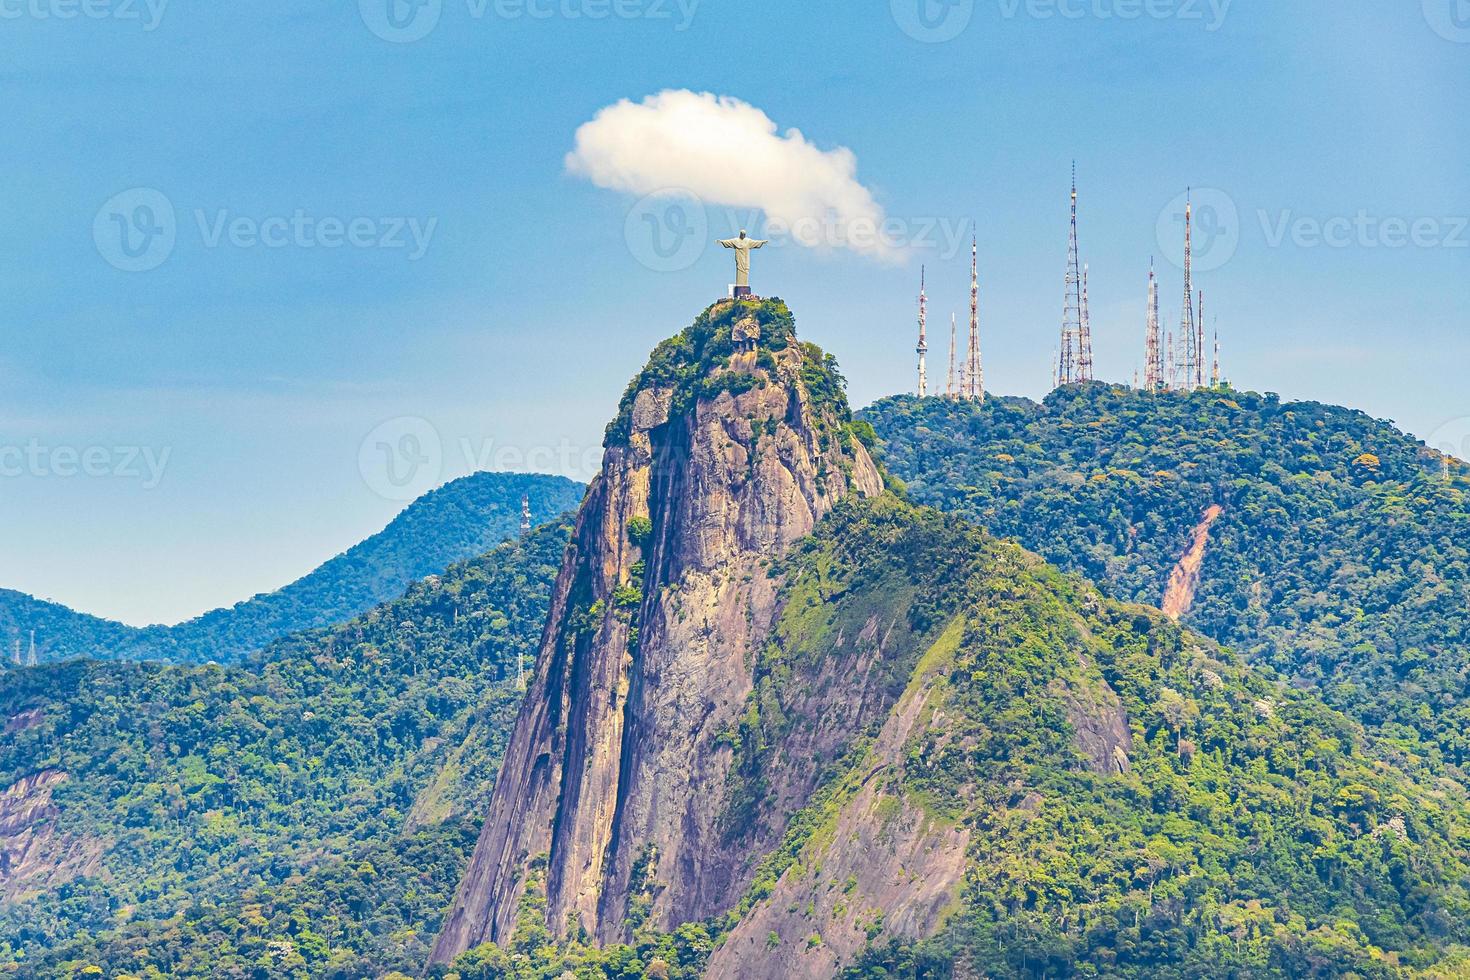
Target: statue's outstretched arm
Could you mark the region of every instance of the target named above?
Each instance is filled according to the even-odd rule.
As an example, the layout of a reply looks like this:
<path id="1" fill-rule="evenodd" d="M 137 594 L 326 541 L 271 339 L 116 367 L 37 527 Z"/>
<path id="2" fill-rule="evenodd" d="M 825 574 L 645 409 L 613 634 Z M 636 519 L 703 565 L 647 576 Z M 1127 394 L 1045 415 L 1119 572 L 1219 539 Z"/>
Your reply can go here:
<path id="1" fill-rule="evenodd" d="M 769 243 L 769 240 L 752 240 L 750 247 L 758 249 Z"/>
<path id="2" fill-rule="evenodd" d="M 736 248 L 737 239 L 729 239 L 727 240 L 720 240 L 719 244 L 726 248 Z"/>

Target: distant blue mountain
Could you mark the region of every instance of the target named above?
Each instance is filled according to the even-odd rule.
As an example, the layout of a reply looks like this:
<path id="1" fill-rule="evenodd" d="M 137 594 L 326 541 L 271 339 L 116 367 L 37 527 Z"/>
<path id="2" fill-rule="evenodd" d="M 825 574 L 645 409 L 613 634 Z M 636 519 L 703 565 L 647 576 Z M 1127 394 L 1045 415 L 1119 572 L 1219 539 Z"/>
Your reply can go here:
<path id="1" fill-rule="evenodd" d="M 18 639 L 23 658 L 28 657 L 31 631 L 35 631 L 37 661 L 44 662 L 80 658 L 235 663 L 280 637 L 300 630 L 342 622 L 401 595 L 409 583 L 440 572 L 452 564 L 481 554 L 519 533 L 523 495 L 529 498 L 533 525 L 544 523 L 577 506 L 585 488 L 566 478 L 538 475 L 480 473 L 450 483 L 415 501 L 381 531 L 289 585 L 172 627 L 137 628 L 92 616 L 16 591 L 0 589 L 0 663 L 9 663 Z"/>

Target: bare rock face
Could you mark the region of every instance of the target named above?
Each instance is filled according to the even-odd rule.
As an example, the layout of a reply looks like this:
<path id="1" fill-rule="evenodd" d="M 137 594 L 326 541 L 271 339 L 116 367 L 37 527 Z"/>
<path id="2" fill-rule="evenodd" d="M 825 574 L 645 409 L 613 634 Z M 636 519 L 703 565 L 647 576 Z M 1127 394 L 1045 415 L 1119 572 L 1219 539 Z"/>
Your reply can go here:
<path id="1" fill-rule="evenodd" d="M 817 350 L 796 344 L 783 303 L 767 301 L 713 306 L 690 330 L 661 346 L 631 389 L 610 431 L 601 474 L 589 488 L 559 580 L 532 684 L 506 754 L 481 838 L 433 955 L 440 963 L 481 942 L 508 940 L 529 880 L 545 881 L 546 924 L 556 936 L 582 930 L 606 942 L 626 937 L 631 893 L 649 897 L 651 921 L 665 928 L 728 910 L 741 898 L 758 854 L 734 853 L 717 825 L 726 808 L 732 752 L 722 735 L 735 727 L 753 687 L 753 653 L 766 641 L 776 616 L 778 581 L 768 567 L 847 495 L 875 496 L 882 491 L 882 478 L 860 441 L 853 439 L 839 378 Z M 733 327 L 753 317 L 760 330 L 744 326 L 737 344 Z"/>
<path id="2" fill-rule="evenodd" d="M 1131 769 L 1130 751 L 1132 738 L 1127 715 L 1117 694 L 1083 655 L 1080 659 L 1081 677 L 1059 682 L 1054 686 L 1057 698 L 1064 706 L 1074 734 L 1074 743 L 1094 772 L 1108 775 L 1126 773 Z"/>
<path id="3" fill-rule="evenodd" d="M 22 778 L 12 785 L 0 790 L 0 904 L 23 899 L 26 895 L 57 886 L 76 877 L 95 874 L 104 848 L 96 840 L 72 839 L 57 832 L 53 824 L 58 812 L 52 801 L 52 791 L 69 777 L 64 771 L 47 769 Z"/>
<path id="4" fill-rule="evenodd" d="M 763 980 L 774 977 L 817 980 L 838 975 L 880 930 L 885 938 L 920 939 L 930 934 L 954 899 L 965 869 L 969 832 L 958 824 L 935 820 L 899 789 L 906 746 L 921 727 L 945 727 L 933 673 L 918 675 L 889 714 L 871 752 L 849 780 L 858 785 L 831 820 L 831 827 L 798 863 L 782 875 L 769 896 L 754 906 L 713 954 L 706 975 L 731 980 Z"/>

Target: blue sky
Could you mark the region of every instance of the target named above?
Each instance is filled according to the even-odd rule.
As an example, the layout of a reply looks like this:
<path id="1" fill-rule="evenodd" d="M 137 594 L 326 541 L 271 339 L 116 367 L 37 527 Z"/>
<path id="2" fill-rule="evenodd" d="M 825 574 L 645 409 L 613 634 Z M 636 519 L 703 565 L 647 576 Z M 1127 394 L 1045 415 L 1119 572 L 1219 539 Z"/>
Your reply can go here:
<path id="1" fill-rule="evenodd" d="M 0 583 L 133 623 L 177 620 L 281 585 L 387 523 L 408 494 L 481 465 L 587 475 L 618 395 L 654 343 L 682 327 L 730 282 L 729 252 L 696 247 L 666 271 L 638 240 L 637 198 L 566 171 L 577 129 L 610 104 L 679 88 L 742 99 L 823 150 L 850 148 L 862 187 L 905 235 L 895 256 L 782 243 L 755 256 L 757 291 L 789 300 L 803 334 L 839 355 L 857 403 L 910 387 L 918 265 L 927 263 L 935 324 L 967 304 L 968 257 L 941 244 L 973 221 L 979 231 L 986 386 L 996 392 L 1042 396 L 1061 314 L 1069 166 L 1078 159 L 1099 375 L 1126 381 L 1140 364 L 1148 257 L 1159 254 L 1165 321 L 1179 318 L 1180 272 L 1167 260 L 1171 206 L 1190 184 L 1213 213 L 1199 280 L 1223 338 L 1227 374 L 1241 386 L 1357 406 L 1419 434 L 1469 432 L 1470 294 L 1470 3 L 1174 0 L 922 0 L 865 3 L 686 0 L 398 0 L 393 21 L 381 2 L 221 4 L 122 0 L 0 0 L 6 182 L 0 228 Z M 709 206 L 707 238 L 726 237 L 751 217 Z"/>

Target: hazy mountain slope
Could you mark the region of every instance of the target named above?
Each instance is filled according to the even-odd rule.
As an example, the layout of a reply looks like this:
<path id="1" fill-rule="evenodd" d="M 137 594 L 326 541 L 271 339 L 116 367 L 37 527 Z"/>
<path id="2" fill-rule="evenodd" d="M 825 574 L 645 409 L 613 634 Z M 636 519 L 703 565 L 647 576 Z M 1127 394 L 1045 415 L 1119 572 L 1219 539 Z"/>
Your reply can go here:
<path id="1" fill-rule="evenodd" d="M 530 665 L 570 528 L 559 522 L 411 588 L 406 596 L 347 624 L 292 637 L 273 646 L 249 666 L 182 666 L 80 661 L 0 674 L 0 917 L 0 970 L 18 960 L 21 976 L 69 975 L 68 962 L 139 973 L 150 964 L 169 976 L 360 976 L 419 965 L 466 859 L 520 693 L 520 668 Z M 81 854 L 87 861 L 59 862 L 56 854 Z M 27 777 L 49 773 L 45 787 Z"/>
<path id="2" fill-rule="evenodd" d="M 17 658 L 23 663 L 27 662 L 30 650 L 30 630 L 36 630 L 36 657 L 39 664 L 79 656 L 110 656 L 112 651 L 129 649 L 138 644 L 147 631 L 73 610 L 63 605 L 9 589 L 0 589 L 0 671 L 13 665 Z"/>
<path id="3" fill-rule="evenodd" d="M 290 585 L 172 627 L 133 628 L 83 614 L 15 592 L 0 591 L 0 638 L 7 656 L 18 638 L 27 653 L 31 629 L 36 631 L 38 661 L 51 662 L 77 657 L 112 659 L 234 663 L 288 633 L 344 621 L 401 594 L 408 584 L 489 549 L 518 532 L 523 494 L 529 497 L 534 525 L 546 522 L 577 505 L 584 488 L 559 476 L 480 473 L 451 482 L 414 502 L 384 529 Z"/>
<path id="4" fill-rule="evenodd" d="M 1351 410 L 1234 391 L 1149 396 L 1122 388 L 1091 385 L 1057 391 L 1041 405 L 1019 399 L 991 399 L 982 405 L 905 397 L 886 399 L 862 414 L 878 428 L 884 459 L 917 500 L 951 510 L 1094 580 L 1115 597 L 1157 605 L 1210 507 L 1223 508 L 1207 531 L 1186 623 L 1319 691 L 1333 705 L 1389 732 L 1425 737 L 1458 764 L 1470 758 L 1470 510 L 1466 467 L 1453 463 L 1446 483 L 1441 458 L 1388 424 Z"/>
<path id="5" fill-rule="evenodd" d="M 832 360 L 795 340 L 789 311 L 775 300 L 714 306 L 654 353 L 609 429 L 604 467 L 580 510 L 538 660 L 477 847 L 435 950 L 435 961 L 464 978 L 644 977 L 823 978 L 850 970 L 861 976 L 1183 976 L 1394 975 L 1455 953 L 1467 930 L 1467 791 L 1303 692 L 1296 692 L 1143 606 L 1124 604 L 959 520 L 882 493 Z M 754 350 L 732 339 L 759 330 Z"/>

